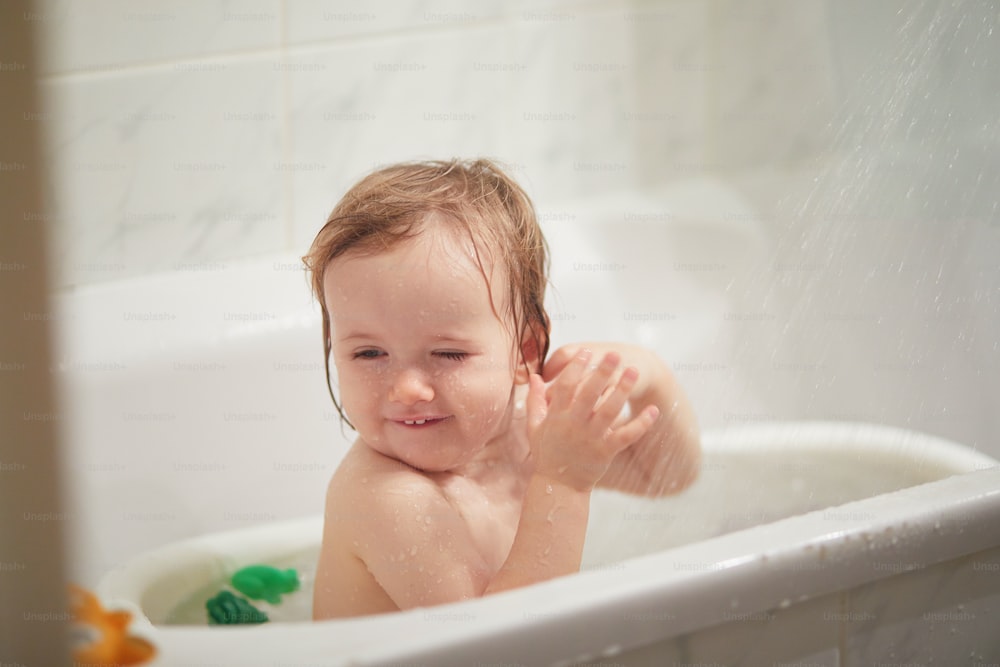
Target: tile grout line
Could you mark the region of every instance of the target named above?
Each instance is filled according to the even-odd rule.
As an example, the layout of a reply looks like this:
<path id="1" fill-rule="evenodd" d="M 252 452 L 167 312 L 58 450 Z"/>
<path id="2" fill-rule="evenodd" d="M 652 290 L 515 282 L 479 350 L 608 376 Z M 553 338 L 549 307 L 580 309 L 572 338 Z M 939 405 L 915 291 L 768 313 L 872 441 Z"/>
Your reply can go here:
<path id="1" fill-rule="evenodd" d="M 718 107 L 719 94 L 718 89 L 719 78 L 717 73 L 721 56 L 721 46 L 719 35 L 720 13 L 724 10 L 719 4 L 719 0 L 714 0 L 708 6 L 707 13 L 705 42 L 708 46 L 707 61 L 704 67 L 708 70 L 703 73 L 704 79 L 701 83 L 704 87 L 703 99 L 705 103 L 704 118 L 705 125 L 701 131 L 702 154 L 700 159 L 707 164 L 715 164 L 718 154 L 717 130 L 719 125 L 716 121 L 716 114 Z"/>
<path id="2" fill-rule="evenodd" d="M 292 108 L 291 81 L 288 69 L 283 67 L 281 73 L 281 103 L 282 107 L 280 129 L 281 157 L 285 164 L 290 164 L 292 160 L 294 136 L 291 123 Z M 294 237 L 294 214 L 295 216 L 293 170 L 285 169 L 282 176 L 283 212 L 283 243 L 285 251 L 293 251 Z M 288 25 L 287 0 L 281 0 L 279 12 L 279 37 L 280 59 L 283 64 L 287 64 L 288 53 L 287 46 L 287 31 Z"/>
<path id="3" fill-rule="evenodd" d="M 850 618 L 850 590 L 840 592 L 839 596 L 840 618 L 838 630 L 838 667 L 848 667 L 846 660 L 847 652 L 847 636 L 848 628 L 847 624 Z"/>

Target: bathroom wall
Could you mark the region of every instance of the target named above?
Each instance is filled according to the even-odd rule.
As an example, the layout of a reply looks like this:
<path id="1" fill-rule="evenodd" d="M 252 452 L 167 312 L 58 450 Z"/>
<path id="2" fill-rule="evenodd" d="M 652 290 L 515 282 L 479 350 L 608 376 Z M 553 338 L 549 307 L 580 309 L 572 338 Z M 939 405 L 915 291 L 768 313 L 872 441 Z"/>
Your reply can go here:
<path id="1" fill-rule="evenodd" d="M 830 419 L 887 423 L 948 437 L 1000 455 L 1000 417 L 989 403 L 1000 391 L 996 349 L 1000 201 L 999 44 L 991 35 L 998 3 L 831 0 L 645 0 L 480 2 L 393 0 L 365 4 L 315 0 L 97 1 L 40 0 L 24 18 L 45 36 L 47 111 L 24 119 L 45 122 L 54 177 L 48 213 L 52 231 L 58 285 L 72 287 L 164 271 L 215 272 L 245 258 L 282 251 L 302 253 L 342 191 L 374 165 L 402 159 L 487 154 L 507 162 L 546 215 L 558 215 L 562 200 L 619 189 L 650 188 L 707 175 L 720 176 L 750 202 L 755 213 L 715 211 L 731 224 L 757 228 L 770 246 L 750 284 L 732 286 L 759 294 L 760 312 L 732 314 L 732 329 L 748 345 L 735 360 L 713 359 L 755 377 L 750 407 L 706 419 L 705 427 L 784 419 Z M 746 405 L 745 397 L 705 397 L 701 404 Z M 699 367 L 690 363 L 680 379 L 696 388 Z"/>
<path id="2" fill-rule="evenodd" d="M 507 162 L 542 205 L 594 191 L 655 184 L 732 168 L 775 168 L 802 162 L 822 148 L 819 130 L 827 122 L 833 93 L 824 1 L 769 1 L 750 8 L 731 0 L 480 2 L 397 0 L 364 4 L 315 0 L 99 1 L 40 0 L 29 17 L 47 37 L 44 88 L 50 104 L 43 120 L 50 132 L 49 153 L 56 166 L 51 214 L 61 286 L 83 285 L 159 271 L 212 271 L 240 258 L 282 250 L 304 251 L 329 209 L 350 183 L 379 163 L 413 158 L 487 154 Z"/>

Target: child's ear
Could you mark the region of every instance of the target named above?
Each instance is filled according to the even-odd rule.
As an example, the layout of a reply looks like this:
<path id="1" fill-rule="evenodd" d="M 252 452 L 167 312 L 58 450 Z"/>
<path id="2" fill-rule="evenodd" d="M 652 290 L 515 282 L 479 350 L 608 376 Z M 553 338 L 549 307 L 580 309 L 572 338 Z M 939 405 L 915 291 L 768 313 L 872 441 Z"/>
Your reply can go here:
<path id="1" fill-rule="evenodd" d="M 527 384 L 529 381 L 529 373 L 541 373 L 541 364 L 539 342 L 530 330 L 526 331 L 520 347 L 520 357 L 515 372 L 515 383 L 520 384 Z"/>

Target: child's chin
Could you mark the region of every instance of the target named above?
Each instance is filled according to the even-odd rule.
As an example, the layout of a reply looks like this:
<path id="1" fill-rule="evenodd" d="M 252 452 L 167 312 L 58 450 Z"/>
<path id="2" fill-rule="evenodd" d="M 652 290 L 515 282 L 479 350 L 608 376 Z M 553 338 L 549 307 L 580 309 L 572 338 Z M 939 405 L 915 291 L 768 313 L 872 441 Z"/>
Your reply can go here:
<path id="1" fill-rule="evenodd" d="M 445 458 L 441 457 L 406 457 L 410 460 L 405 459 L 401 459 L 410 466 L 425 473 L 443 473 L 454 469 L 467 462 L 464 457 Z"/>
<path id="2" fill-rule="evenodd" d="M 397 458 L 412 467 L 426 473 L 438 473 L 447 472 L 467 463 L 471 457 L 465 452 L 437 452 L 433 453 L 425 452 L 403 452 Z"/>
<path id="3" fill-rule="evenodd" d="M 474 458 L 476 451 L 471 451 L 468 444 L 462 445 L 458 444 L 450 445 L 439 442 L 431 446 L 427 443 L 399 441 L 391 437 L 384 437 L 373 441 L 363 438 L 368 447 L 383 455 L 401 462 L 422 472 L 431 473 L 447 472 L 470 462 Z"/>

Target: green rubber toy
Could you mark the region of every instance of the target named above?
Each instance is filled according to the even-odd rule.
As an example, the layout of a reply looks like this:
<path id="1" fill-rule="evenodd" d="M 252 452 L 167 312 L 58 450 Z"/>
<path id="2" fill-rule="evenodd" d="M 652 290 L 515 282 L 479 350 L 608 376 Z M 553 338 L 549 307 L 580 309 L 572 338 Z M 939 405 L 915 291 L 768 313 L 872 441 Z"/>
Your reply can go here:
<path id="1" fill-rule="evenodd" d="M 258 600 L 262 599 L 272 604 L 279 604 L 281 600 L 281 595 L 298 590 L 300 585 L 299 579 L 295 569 L 280 570 L 271 566 L 261 565 L 251 565 L 235 572 L 230 580 L 233 587 L 251 599 Z"/>
<path id="2" fill-rule="evenodd" d="M 231 591 L 223 590 L 214 597 L 209 599 L 205 604 L 208 615 L 209 624 L 214 625 L 249 624 L 258 624 L 268 622 L 268 616 L 244 599 L 236 596 Z"/>

